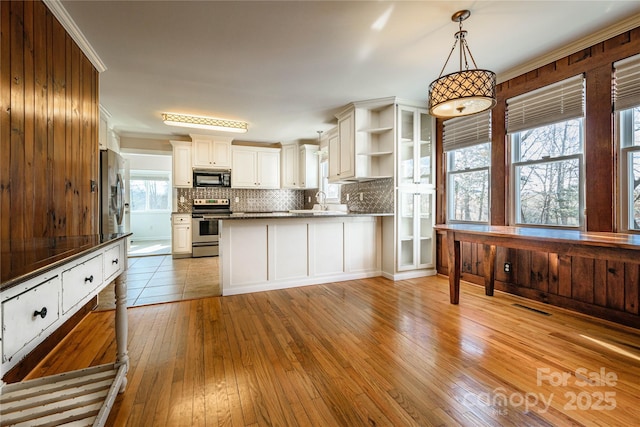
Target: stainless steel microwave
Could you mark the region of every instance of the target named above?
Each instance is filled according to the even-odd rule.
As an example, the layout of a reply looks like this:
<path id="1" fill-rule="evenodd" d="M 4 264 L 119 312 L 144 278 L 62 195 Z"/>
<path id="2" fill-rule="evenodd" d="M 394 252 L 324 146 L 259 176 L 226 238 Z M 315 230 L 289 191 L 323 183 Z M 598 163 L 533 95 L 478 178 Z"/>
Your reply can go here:
<path id="1" fill-rule="evenodd" d="M 195 169 L 193 171 L 193 187 L 231 187 L 231 170 L 217 170 Z"/>

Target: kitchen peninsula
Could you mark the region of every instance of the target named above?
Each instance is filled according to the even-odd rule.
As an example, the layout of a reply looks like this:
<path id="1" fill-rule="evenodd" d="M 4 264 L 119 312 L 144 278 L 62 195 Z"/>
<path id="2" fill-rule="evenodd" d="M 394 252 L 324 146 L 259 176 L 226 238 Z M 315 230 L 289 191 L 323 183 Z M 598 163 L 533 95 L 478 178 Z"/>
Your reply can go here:
<path id="1" fill-rule="evenodd" d="M 394 215 L 390 213 L 305 213 L 273 212 L 269 213 L 235 213 L 222 220 L 220 240 L 220 281 L 223 295 L 230 295 L 372 277 L 381 275 L 381 217 Z"/>

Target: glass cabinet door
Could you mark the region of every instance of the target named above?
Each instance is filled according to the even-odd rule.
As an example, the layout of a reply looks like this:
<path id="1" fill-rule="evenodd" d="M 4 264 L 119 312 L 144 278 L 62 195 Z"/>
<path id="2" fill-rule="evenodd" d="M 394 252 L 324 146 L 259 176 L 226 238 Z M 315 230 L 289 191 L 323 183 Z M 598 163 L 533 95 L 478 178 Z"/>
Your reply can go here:
<path id="1" fill-rule="evenodd" d="M 415 109 L 403 107 L 399 107 L 398 114 L 399 131 L 398 133 L 399 139 L 398 148 L 398 177 L 397 181 L 399 186 L 410 184 L 414 184 L 415 166 Z"/>
<path id="2" fill-rule="evenodd" d="M 398 106 L 398 124 L 399 128 L 398 135 L 398 186 L 415 185 L 433 185 L 433 147 L 433 119 L 426 110 L 417 108 Z"/>
<path id="3" fill-rule="evenodd" d="M 418 268 L 432 267 L 434 264 L 433 260 L 434 248 L 434 232 L 433 228 L 435 211 L 434 210 L 434 192 L 416 194 L 418 201 L 417 205 L 418 215 L 417 220 L 419 223 L 420 236 L 417 250 Z"/>
<path id="4" fill-rule="evenodd" d="M 398 195 L 399 208 L 398 217 L 398 271 L 433 267 L 434 241 L 433 237 L 434 191 L 418 193 L 411 191 L 399 190 Z"/>
<path id="5" fill-rule="evenodd" d="M 398 270 L 402 270 L 413 269 L 415 265 L 415 253 L 414 244 L 415 236 L 414 232 L 415 224 L 415 215 L 414 196 L 413 192 L 403 191 L 399 191 L 398 196 L 399 209 L 397 218 L 398 224 L 398 244 L 397 248 L 398 252 L 397 256 Z"/>
<path id="6" fill-rule="evenodd" d="M 432 160 L 434 144 L 432 140 L 433 130 L 433 118 L 425 111 L 420 110 L 416 113 L 419 115 L 420 131 L 420 138 L 417 150 L 416 157 L 419 168 L 419 172 L 416 183 L 433 185 L 433 165 Z"/>

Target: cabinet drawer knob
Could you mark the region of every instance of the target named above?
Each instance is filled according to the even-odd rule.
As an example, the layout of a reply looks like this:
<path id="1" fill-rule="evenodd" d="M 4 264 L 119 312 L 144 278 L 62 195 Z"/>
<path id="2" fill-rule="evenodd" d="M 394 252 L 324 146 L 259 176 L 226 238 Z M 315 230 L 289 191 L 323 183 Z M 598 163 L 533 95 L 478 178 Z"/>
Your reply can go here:
<path id="1" fill-rule="evenodd" d="M 84 283 L 88 282 L 92 283 L 94 279 L 94 276 L 92 275 L 88 277 L 85 277 L 84 281 L 86 282 Z"/>
<path id="2" fill-rule="evenodd" d="M 34 317 L 40 316 L 40 317 L 44 319 L 46 317 L 47 313 L 47 309 L 48 308 L 44 307 L 39 311 L 34 311 L 33 316 Z"/>
<path id="3" fill-rule="evenodd" d="M 112 259 L 112 264 L 118 264 L 118 259 L 114 259 L 113 261 Z"/>

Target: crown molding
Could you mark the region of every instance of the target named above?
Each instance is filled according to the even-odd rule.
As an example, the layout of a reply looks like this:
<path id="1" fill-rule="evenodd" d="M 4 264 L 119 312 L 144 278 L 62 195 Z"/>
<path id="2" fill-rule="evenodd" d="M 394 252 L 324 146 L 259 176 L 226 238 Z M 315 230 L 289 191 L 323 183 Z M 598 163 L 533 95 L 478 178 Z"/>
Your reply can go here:
<path id="1" fill-rule="evenodd" d="M 94 66 L 100 74 L 108 69 L 95 51 L 83 34 L 72 18 L 63 6 L 60 0 L 43 0 L 44 3 L 61 24 Z"/>
<path id="2" fill-rule="evenodd" d="M 584 49 L 591 47 L 597 44 L 631 30 L 640 26 L 640 14 L 635 14 L 612 25 L 567 45 L 519 65 L 504 72 L 497 74 L 497 82 L 501 83 L 546 65 Z"/>

